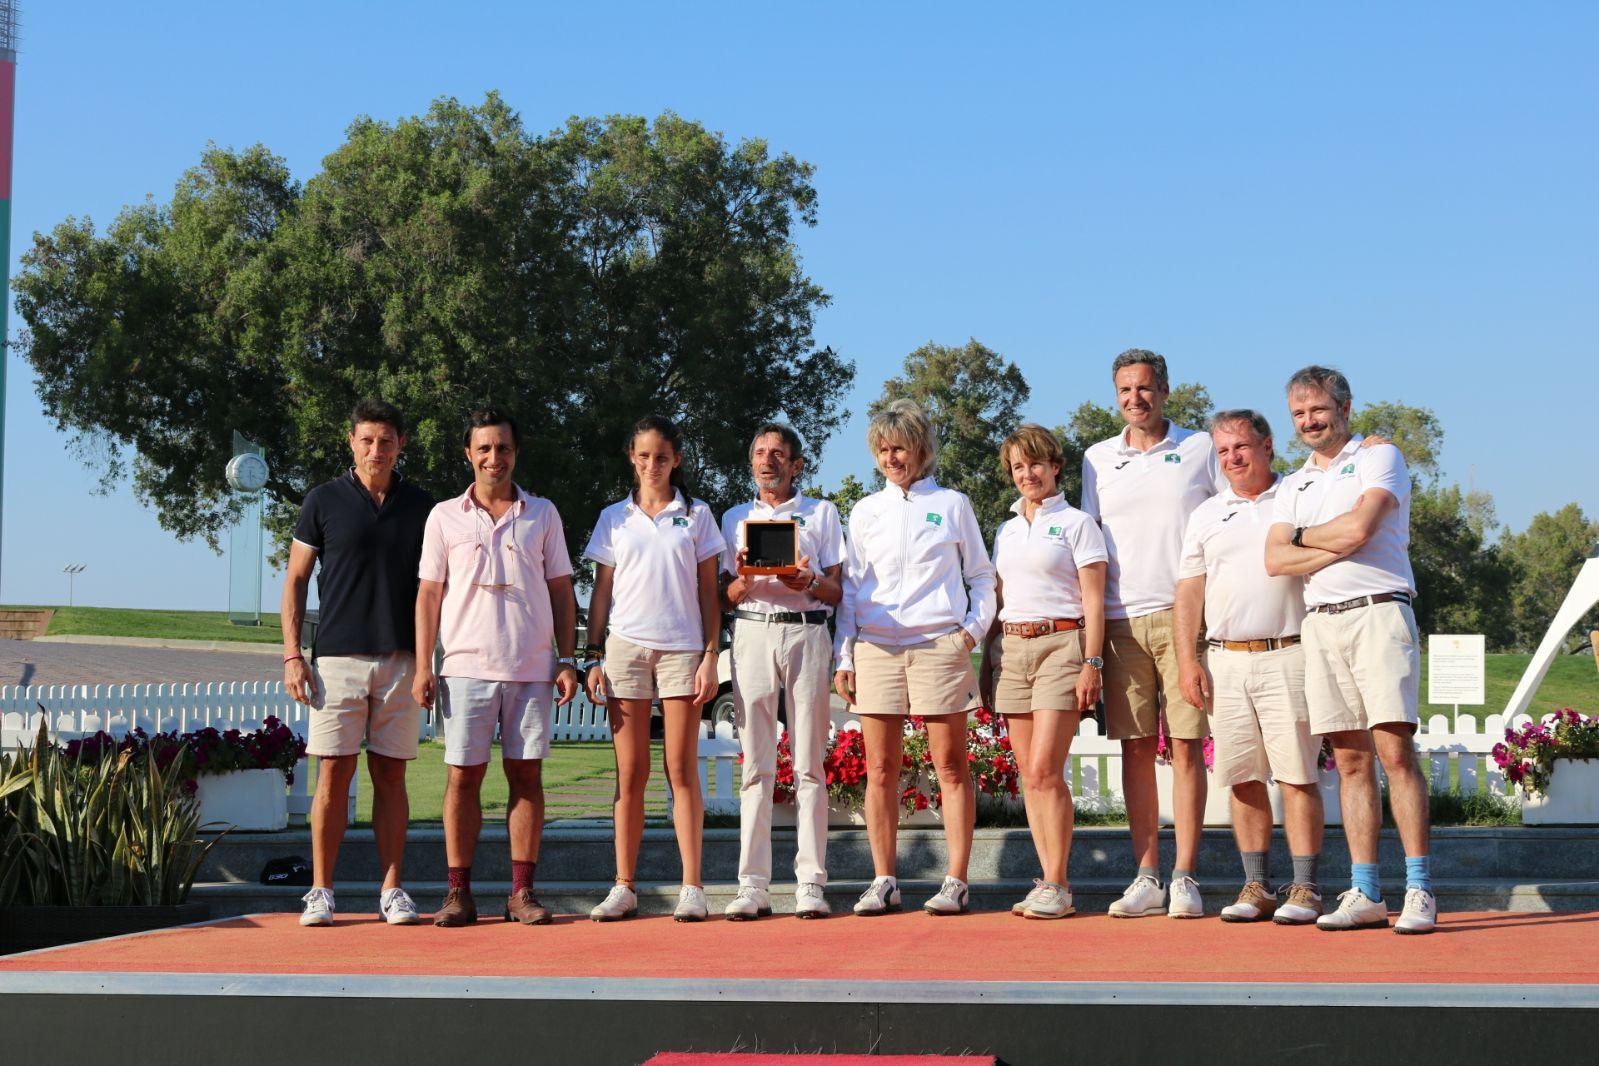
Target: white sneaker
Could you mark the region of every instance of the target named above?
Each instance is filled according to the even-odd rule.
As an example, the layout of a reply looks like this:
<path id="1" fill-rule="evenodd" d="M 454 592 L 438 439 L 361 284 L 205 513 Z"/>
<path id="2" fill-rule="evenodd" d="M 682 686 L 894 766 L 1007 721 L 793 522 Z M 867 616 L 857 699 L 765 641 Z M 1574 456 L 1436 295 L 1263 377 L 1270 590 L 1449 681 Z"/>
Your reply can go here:
<path id="1" fill-rule="evenodd" d="M 923 904 L 923 911 L 936 916 L 964 914 L 970 911 L 969 891 L 966 882 L 952 876 L 946 876 L 939 891 Z"/>
<path id="2" fill-rule="evenodd" d="M 678 922 L 700 922 L 708 916 L 708 904 L 702 886 L 684 884 L 681 889 L 678 903 L 673 914 L 674 920 Z M 769 904 L 766 913 L 770 913 Z"/>
<path id="3" fill-rule="evenodd" d="M 396 887 L 383 892 L 380 898 L 380 914 L 389 925 L 413 925 L 418 923 L 419 917 L 415 903 L 403 888 Z"/>
<path id="4" fill-rule="evenodd" d="M 591 920 L 599 922 L 607 922 L 620 920 L 632 917 L 637 913 L 637 898 L 635 892 L 624 883 L 616 883 L 605 899 L 591 910 L 590 915 Z"/>
<path id="5" fill-rule="evenodd" d="M 1022 900 L 1014 904 L 1011 909 L 1011 913 L 1015 916 L 1022 916 L 1030 905 L 1040 893 L 1047 883 L 1041 878 L 1035 878 L 1033 886 Z"/>
<path id="6" fill-rule="evenodd" d="M 1170 902 L 1168 910 L 1168 917 L 1180 919 L 1196 919 L 1204 916 L 1204 907 L 1197 884 L 1192 877 L 1183 876 L 1170 882 Z"/>
<path id="7" fill-rule="evenodd" d="M 1272 918 L 1274 923 L 1285 925 L 1306 925 L 1314 923 L 1324 912 L 1322 897 L 1316 889 L 1307 884 L 1291 884 L 1288 889 L 1286 900 L 1278 906 Z"/>
<path id="8" fill-rule="evenodd" d="M 1057 883 L 1041 882 L 1024 914 L 1027 919 L 1054 919 L 1065 918 L 1075 914 L 1071 893 Z"/>
<path id="9" fill-rule="evenodd" d="M 854 914 L 866 916 L 876 916 L 901 911 L 901 898 L 896 879 L 891 876 L 876 877 L 853 906 Z"/>
<path id="10" fill-rule="evenodd" d="M 1401 934 L 1424 934 L 1433 932 L 1436 925 L 1437 907 L 1434 895 L 1429 891 L 1418 888 L 1408 888 L 1401 914 L 1394 925 L 1395 932 Z"/>
<path id="11" fill-rule="evenodd" d="M 727 920 L 742 921 L 768 916 L 772 913 L 769 891 L 755 886 L 740 886 L 734 899 L 727 904 L 724 913 Z"/>
<path id="12" fill-rule="evenodd" d="M 334 893 L 330 888 L 314 887 L 302 897 L 305 906 L 298 922 L 303 926 L 332 926 L 335 909 Z"/>
<path id="13" fill-rule="evenodd" d="M 1155 878 L 1140 876 L 1135 879 L 1124 892 L 1121 898 L 1110 905 L 1108 912 L 1112 917 L 1129 918 L 1161 914 L 1166 908 L 1166 891 Z"/>
<path id="14" fill-rule="evenodd" d="M 1335 910 L 1316 919 L 1317 928 L 1330 931 L 1339 931 L 1355 929 L 1382 928 L 1388 926 L 1388 911 L 1385 903 L 1371 901 L 1359 888 L 1351 888 L 1339 895 L 1339 907 Z"/>
<path id="15" fill-rule="evenodd" d="M 815 883 L 801 883 L 796 888 L 795 916 L 802 919 L 814 919 L 828 917 L 831 912 L 822 886 Z"/>

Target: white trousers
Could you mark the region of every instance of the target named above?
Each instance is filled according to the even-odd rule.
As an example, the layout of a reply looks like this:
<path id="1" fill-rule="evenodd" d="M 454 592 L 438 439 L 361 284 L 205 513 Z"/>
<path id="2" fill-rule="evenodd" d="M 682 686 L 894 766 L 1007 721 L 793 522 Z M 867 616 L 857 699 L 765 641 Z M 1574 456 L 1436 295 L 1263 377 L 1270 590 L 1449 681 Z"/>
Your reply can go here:
<path id="1" fill-rule="evenodd" d="M 732 649 L 732 681 L 740 740 L 744 756 L 741 791 L 739 884 L 768 889 L 772 872 L 771 824 L 777 757 L 779 697 L 785 707 L 794 770 L 797 850 L 794 872 L 799 883 L 826 884 L 825 860 L 828 814 L 828 800 L 824 761 L 829 731 L 832 651 L 827 626 L 799 623 L 772 623 L 735 619 Z"/>

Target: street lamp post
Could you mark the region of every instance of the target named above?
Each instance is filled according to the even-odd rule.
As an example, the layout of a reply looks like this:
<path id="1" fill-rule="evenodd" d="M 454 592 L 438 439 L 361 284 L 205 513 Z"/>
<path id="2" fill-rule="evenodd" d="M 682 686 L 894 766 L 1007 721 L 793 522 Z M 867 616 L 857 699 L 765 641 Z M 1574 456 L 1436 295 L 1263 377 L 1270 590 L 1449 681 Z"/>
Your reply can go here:
<path id="1" fill-rule="evenodd" d="M 86 564 L 78 563 L 64 565 L 62 572 L 68 575 L 69 579 L 69 607 L 74 606 L 74 591 L 75 577 L 86 569 Z"/>

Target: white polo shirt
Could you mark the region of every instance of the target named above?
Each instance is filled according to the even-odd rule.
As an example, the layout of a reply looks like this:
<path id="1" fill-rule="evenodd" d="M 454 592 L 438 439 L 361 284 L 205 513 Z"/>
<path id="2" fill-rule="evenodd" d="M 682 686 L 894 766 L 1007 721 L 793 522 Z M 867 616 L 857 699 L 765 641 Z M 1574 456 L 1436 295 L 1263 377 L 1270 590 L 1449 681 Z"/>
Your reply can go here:
<path id="1" fill-rule="evenodd" d="M 730 576 L 737 573 L 736 558 L 738 550 L 745 547 L 744 522 L 751 520 L 793 519 L 797 524 L 799 556 L 811 558 L 811 570 L 819 574 L 844 561 L 844 544 L 842 526 L 836 506 L 829 501 L 813 499 L 797 494 L 774 507 L 759 499 L 733 507 L 722 517 L 721 532 L 726 548 L 723 554 L 723 568 Z M 753 575 L 747 578 L 749 592 L 737 609 L 760 612 L 802 612 L 832 608 L 806 590 L 796 591 L 788 588 L 774 575 Z"/>
<path id="2" fill-rule="evenodd" d="M 614 568 L 609 631 L 644 648 L 665 651 L 698 651 L 706 647 L 707 635 L 703 634 L 696 569 L 701 561 L 720 555 L 725 547 L 708 505 L 696 498 L 686 503 L 680 491 L 672 502 L 652 519 L 635 502 L 632 494 L 602 511 L 584 553 L 588 559 Z"/>
<path id="3" fill-rule="evenodd" d="M 1188 520 L 1178 578 L 1205 577 L 1204 621 L 1209 639 L 1241 641 L 1299 635 L 1305 613 L 1303 580 L 1296 576 L 1270 576 L 1265 569 L 1265 546 L 1283 479 L 1278 475 L 1270 486 L 1252 501 L 1237 494 L 1230 488 L 1198 505 Z"/>
<path id="4" fill-rule="evenodd" d="M 892 485 L 857 502 L 849 518 L 843 596 L 838 615 L 835 644 L 841 670 L 853 670 L 853 649 L 857 637 L 879 645 L 900 646 L 920 643 L 961 628 L 979 642 L 985 639 L 995 615 L 995 575 L 970 501 L 960 492 L 938 486 L 932 478 L 923 478 L 904 491 Z"/>
<path id="5" fill-rule="evenodd" d="M 1168 420 L 1167 436 L 1145 452 L 1128 445 L 1128 430 L 1086 449 L 1083 469 L 1082 510 L 1100 522 L 1108 553 L 1105 612 L 1107 620 L 1138 617 L 1173 607 L 1184 532 L 1188 518 L 1200 503 L 1226 488 L 1209 434 L 1178 427 Z"/>
<path id="6" fill-rule="evenodd" d="M 1401 451 L 1391 444 L 1362 448 L 1363 436 L 1355 434 L 1325 469 L 1316 466 L 1314 454 L 1284 479 L 1276 500 L 1274 523 L 1298 527 L 1316 526 L 1351 511 L 1363 490 L 1376 487 L 1393 494 L 1399 505 L 1386 514 L 1371 539 L 1358 551 L 1306 577 L 1305 602 L 1309 606 L 1337 603 L 1364 596 L 1396 592 L 1417 593 L 1408 553 L 1411 482 Z"/>
<path id="7" fill-rule="evenodd" d="M 1096 523 L 1088 515 L 1066 502 L 1063 493 L 1044 499 L 1030 524 L 1024 516 L 1025 501 L 1020 499 L 1010 508 L 1017 516 L 1004 522 L 996 532 L 993 559 L 1003 590 L 1003 603 L 999 610 L 999 621 L 1012 622 L 1084 618 L 1079 569 L 1089 564 L 1108 561 L 1105 541 Z"/>
<path id="8" fill-rule="evenodd" d="M 547 581 L 572 574 L 560 516 L 552 502 L 518 489 L 518 498 L 497 521 L 479 504 L 471 487 L 461 496 L 435 505 L 426 522 L 419 566 L 419 579 L 444 584 L 439 633 L 444 649 L 442 676 L 518 682 L 550 682 L 556 674 L 553 615 Z"/>

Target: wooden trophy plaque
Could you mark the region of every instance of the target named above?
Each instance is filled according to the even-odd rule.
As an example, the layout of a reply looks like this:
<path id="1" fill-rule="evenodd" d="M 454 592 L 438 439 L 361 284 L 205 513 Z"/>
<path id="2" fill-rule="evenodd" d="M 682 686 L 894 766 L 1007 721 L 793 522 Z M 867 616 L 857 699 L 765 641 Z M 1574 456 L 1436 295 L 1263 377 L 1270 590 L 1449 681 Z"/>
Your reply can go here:
<path id="1" fill-rule="evenodd" d="M 738 568 L 741 575 L 762 575 L 791 576 L 798 572 L 798 527 L 796 521 L 791 520 L 748 520 L 744 525 L 745 563 Z"/>

